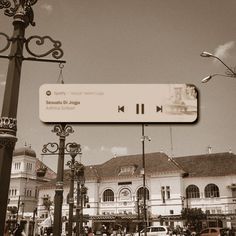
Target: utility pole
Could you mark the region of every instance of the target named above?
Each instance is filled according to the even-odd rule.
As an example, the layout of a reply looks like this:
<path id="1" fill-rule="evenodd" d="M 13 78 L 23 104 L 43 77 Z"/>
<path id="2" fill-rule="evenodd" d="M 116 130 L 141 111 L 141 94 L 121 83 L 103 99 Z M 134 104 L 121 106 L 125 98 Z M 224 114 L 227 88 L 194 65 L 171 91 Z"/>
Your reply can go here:
<path id="1" fill-rule="evenodd" d="M 147 235 L 147 231 L 146 233 L 147 227 L 147 220 L 146 203 L 146 182 L 145 165 L 145 143 L 144 128 L 144 124 L 142 124 L 142 160 L 143 176 L 143 204 L 144 218 L 144 222 L 145 236 Z"/>
<path id="2" fill-rule="evenodd" d="M 77 177 L 77 197 L 76 214 L 76 236 L 80 236 L 82 233 L 83 221 L 82 217 L 83 211 L 83 193 L 82 189 L 84 185 L 85 181 L 84 169 L 85 169 L 83 164 L 81 163 L 79 163 L 76 173 Z"/>
<path id="3" fill-rule="evenodd" d="M 147 235 L 147 231 L 146 233 L 147 227 L 147 209 L 146 202 L 147 198 L 146 181 L 146 172 L 145 174 L 146 169 L 145 160 L 145 140 L 151 141 L 151 139 L 147 136 L 145 136 L 145 133 L 144 128 L 145 124 L 143 122 L 142 125 L 142 135 L 141 139 L 142 145 L 142 169 L 143 187 L 143 204 L 144 222 L 144 230 L 145 236 Z"/>
<path id="4" fill-rule="evenodd" d="M 54 58 L 58 59 L 63 56 L 63 52 L 60 48 L 61 44 L 57 42 L 52 50 L 40 55 L 33 54 L 29 47 L 29 42 L 36 37 L 42 39 L 40 36 L 33 36 L 27 39 L 25 37 L 25 30 L 30 24 L 34 27 L 34 15 L 32 7 L 38 0 L 16 0 L 12 1 L 8 0 L 0 0 L 0 9 L 4 9 L 4 14 L 10 17 L 13 17 L 13 35 L 10 39 L 5 33 L 0 33 L 0 36 L 4 36 L 7 42 L 5 47 L 0 50 L 1 53 L 11 48 L 8 56 L 4 55 L 0 55 L 0 58 L 10 59 L 9 60 L 4 96 L 3 101 L 2 111 L 0 119 L 0 184 L 1 188 L 0 201 L 0 235 L 4 234 L 8 196 L 10 180 L 13 152 L 17 139 L 16 135 L 17 127 L 17 112 L 19 93 L 20 82 L 22 63 L 25 60 L 65 63 L 65 61 L 54 60 L 29 57 L 25 58 L 23 54 L 24 45 L 26 45 L 26 49 L 29 54 L 38 57 L 43 57 L 50 54 L 54 51 L 58 51 L 60 53 L 56 57 L 52 54 Z"/>

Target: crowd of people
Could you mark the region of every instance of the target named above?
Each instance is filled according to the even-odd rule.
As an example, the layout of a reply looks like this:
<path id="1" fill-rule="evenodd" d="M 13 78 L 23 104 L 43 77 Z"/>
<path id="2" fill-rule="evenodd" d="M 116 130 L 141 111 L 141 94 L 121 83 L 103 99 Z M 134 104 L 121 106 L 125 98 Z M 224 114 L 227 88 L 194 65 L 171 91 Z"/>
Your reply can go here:
<path id="1" fill-rule="evenodd" d="M 11 229 L 6 225 L 5 229 L 4 236 L 26 236 L 26 234 L 24 230 L 24 226 L 20 224 L 17 223 L 15 227 Z"/>

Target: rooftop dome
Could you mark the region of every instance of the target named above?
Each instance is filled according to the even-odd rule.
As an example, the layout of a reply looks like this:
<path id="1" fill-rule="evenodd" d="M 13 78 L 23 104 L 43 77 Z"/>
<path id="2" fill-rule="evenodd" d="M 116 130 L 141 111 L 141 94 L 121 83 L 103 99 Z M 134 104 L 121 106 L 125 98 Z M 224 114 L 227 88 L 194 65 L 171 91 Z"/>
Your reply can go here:
<path id="1" fill-rule="evenodd" d="M 14 150 L 13 155 L 14 156 L 19 156 L 24 155 L 32 157 L 36 157 L 36 153 L 35 152 L 31 147 L 25 146 L 24 147 L 18 148 Z"/>

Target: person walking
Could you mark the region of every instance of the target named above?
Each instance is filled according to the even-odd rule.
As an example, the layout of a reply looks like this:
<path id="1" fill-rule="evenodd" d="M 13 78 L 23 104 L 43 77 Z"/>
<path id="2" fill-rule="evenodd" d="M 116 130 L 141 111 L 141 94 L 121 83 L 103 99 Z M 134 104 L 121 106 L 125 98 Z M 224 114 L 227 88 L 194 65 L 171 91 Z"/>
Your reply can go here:
<path id="1" fill-rule="evenodd" d="M 94 235 L 91 227 L 90 229 L 89 227 L 88 232 L 88 236 L 93 236 Z"/>
<path id="2" fill-rule="evenodd" d="M 25 232 L 24 231 L 24 227 L 23 229 L 22 225 L 19 225 L 19 223 L 15 231 L 14 232 L 14 236 L 26 236 Z"/>

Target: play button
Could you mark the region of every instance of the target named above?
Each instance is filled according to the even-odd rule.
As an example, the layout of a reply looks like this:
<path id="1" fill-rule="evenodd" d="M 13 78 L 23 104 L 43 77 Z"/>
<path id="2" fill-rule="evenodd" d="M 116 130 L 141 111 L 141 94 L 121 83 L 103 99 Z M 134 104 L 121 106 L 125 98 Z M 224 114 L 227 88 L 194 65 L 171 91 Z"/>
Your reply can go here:
<path id="1" fill-rule="evenodd" d="M 156 112 L 161 112 L 159 111 L 163 112 L 163 107 L 161 106 L 162 107 L 156 106 Z"/>

